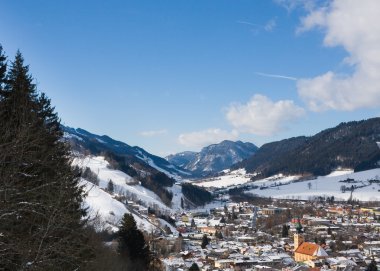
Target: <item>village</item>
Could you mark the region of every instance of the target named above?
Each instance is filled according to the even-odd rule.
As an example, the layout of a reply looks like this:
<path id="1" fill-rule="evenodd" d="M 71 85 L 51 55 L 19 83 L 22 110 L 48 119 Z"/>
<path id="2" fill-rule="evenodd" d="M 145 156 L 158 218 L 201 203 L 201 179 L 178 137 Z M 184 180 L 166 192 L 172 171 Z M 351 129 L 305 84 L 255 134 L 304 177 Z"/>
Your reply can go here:
<path id="1" fill-rule="evenodd" d="M 291 271 L 306 270 L 374 270 L 380 262 L 380 224 L 378 220 L 380 216 L 380 207 L 374 207 L 377 203 L 358 204 L 358 202 L 346 203 L 336 203 L 332 198 L 325 201 L 284 201 L 276 200 L 268 204 L 256 204 L 245 202 L 236 203 L 228 202 L 222 207 L 217 207 L 206 212 L 183 212 L 175 215 L 175 223 L 176 233 L 162 235 L 151 239 L 150 244 L 151 250 L 161 257 L 167 271 L 197 270 L 208 271 L 224 270 L 228 271 L 277 270 Z"/>

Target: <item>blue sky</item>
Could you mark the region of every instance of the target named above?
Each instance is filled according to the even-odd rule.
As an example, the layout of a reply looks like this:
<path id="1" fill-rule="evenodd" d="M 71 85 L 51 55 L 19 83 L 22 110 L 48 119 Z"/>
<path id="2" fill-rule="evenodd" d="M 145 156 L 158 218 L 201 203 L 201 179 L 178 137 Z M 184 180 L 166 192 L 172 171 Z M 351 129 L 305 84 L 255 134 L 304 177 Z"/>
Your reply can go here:
<path id="1" fill-rule="evenodd" d="M 226 139 L 249 141 L 258 145 L 293 136 L 314 134 L 323 129 L 334 126 L 343 121 L 358 120 L 379 116 L 380 94 L 380 58 L 376 50 L 380 45 L 378 12 L 380 8 L 377 0 L 354 1 L 251 0 L 179 0 L 93 1 L 5 0 L 0 3 L 0 42 L 11 60 L 17 49 L 21 50 L 41 91 L 47 92 L 65 125 L 83 128 L 97 134 L 105 134 L 133 145 L 138 145 L 155 154 L 164 155 L 185 150 L 198 150 L 203 146 Z M 359 18 L 360 24 L 346 18 Z"/>

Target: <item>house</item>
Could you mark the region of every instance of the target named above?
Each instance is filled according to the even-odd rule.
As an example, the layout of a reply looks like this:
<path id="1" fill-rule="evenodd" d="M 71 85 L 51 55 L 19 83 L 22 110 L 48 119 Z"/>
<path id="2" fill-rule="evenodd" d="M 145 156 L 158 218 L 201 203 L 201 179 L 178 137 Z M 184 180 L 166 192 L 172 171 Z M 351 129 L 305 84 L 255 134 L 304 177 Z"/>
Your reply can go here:
<path id="1" fill-rule="evenodd" d="M 273 215 L 282 213 L 284 209 L 283 208 L 273 207 L 269 207 L 265 208 L 262 208 L 261 210 L 261 214 L 266 215 Z"/>
<path id="2" fill-rule="evenodd" d="M 234 260 L 228 259 L 223 259 L 219 260 L 216 260 L 214 265 L 215 267 L 216 268 L 221 269 L 225 270 L 223 269 L 229 268 L 234 265 Z"/>
<path id="3" fill-rule="evenodd" d="M 314 243 L 304 242 L 304 238 L 303 238 L 302 234 L 294 234 L 294 258 L 296 262 L 303 262 L 310 261 L 323 258 L 326 258 L 328 255 L 324 249 L 319 245 Z"/>
<path id="4" fill-rule="evenodd" d="M 199 229 L 202 233 L 206 233 L 211 235 L 215 235 L 216 229 L 214 227 L 202 226 L 203 227 L 199 227 Z"/>

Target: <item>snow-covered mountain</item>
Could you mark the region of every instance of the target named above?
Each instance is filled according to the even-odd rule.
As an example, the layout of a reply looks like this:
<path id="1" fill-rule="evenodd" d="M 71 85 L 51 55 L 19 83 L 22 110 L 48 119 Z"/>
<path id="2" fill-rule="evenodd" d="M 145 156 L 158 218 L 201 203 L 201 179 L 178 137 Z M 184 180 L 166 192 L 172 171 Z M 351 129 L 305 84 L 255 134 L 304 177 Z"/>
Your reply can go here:
<path id="1" fill-rule="evenodd" d="M 127 160 L 127 164 L 134 165 L 133 168 L 138 169 L 142 169 L 146 171 L 152 171 L 156 170 L 165 173 L 166 175 L 175 179 L 179 179 L 182 177 L 188 177 L 190 173 L 170 163 L 165 159 L 152 154 L 137 146 L 131 146 L 123 142 L 115 140 L 105 135 L 102 136 L 94 134 L 80 128 L 76 129 L 64 126 L 63 125 L 64 137 L 70 144 L 73 150 L 83 154 L 88 153 L 94 155 L 98 155 L 106 153 L 112 156 L 114 160 L 121 158 Z"/>
<path id="2" fill-rule="evenodd" d="M 169 162 L 192 172 L 196 176 L 207 176 L 221 171 L 230 167 L 234 164 L 239 162 L 249 157 L 255 153 L 258 148 L 253 144 L 248 142 L 244 143 L 240 141 L 232 142 L 234 141 L 225 140 L 218 144 L 214 144 L 203 148 L 200 152 L 184 152 L 167 156 L 166 158 Z"/>

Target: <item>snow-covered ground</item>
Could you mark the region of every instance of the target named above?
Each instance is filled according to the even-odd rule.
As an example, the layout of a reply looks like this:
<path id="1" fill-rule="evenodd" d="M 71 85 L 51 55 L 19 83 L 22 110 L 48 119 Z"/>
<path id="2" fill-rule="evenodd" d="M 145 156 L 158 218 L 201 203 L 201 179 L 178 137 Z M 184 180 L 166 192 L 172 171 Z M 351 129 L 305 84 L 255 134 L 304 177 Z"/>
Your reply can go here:
<path id="1" fill-rule="evenodd" d="M 183 195 L 182 193 L 182 189 L 180 185 L 176 184 L 175 183 L 172 187 L 168 187 L 168 189 L 171 193 L 172 191 L 173 196 L 172 200 L 172 204 L 171 208 L 174 210 L 178 211 L 182 211 L 181 204 L 181 199 Z"/>
<path id="2" fill-rule="evenodd" d="M 348 187 L 352 185 L 356 185 L 358 186 L 365 185 L 365 187 L 356 189 L 352 194 L 353 198 L 364 201 L 380 200 L 379 184 L 369 184 L 368 179 L 380 179 L 380 169 L 373 169 L 365 171 L 353 173 L 352 170 L 341 171 L 341 170 L 333 172 L 326 176 L 322 176 L 312 180 L 297 182 L 292 181 L 296 180 L 296 176 L 283 177 L 276 180 L 277 183 L 282 183 L 282 185 L 265 189 L 254 189 L 247 191 L 251 193 L 266 197 L 280 198 L 285 199 L 300 199 L 307 200 L 313 197 L 324 196 L 333 196 L 337 199 L 347 200 L 350 196 L 352 192 L 348 191 L 342 194 L 341 187 L 344 185 Z M 273 181 L 268 182 L 268 178 L 266 179 L 253 182 L 254 184 L 259 186 L 263 184 L 268 187 Z M 339 182 L 348 178 L 354 179 L 358 183 L 346 183 Z"/>
<path id="3" fill-rule="evenodd" d="M 315 179 L 306 181 L 298 181 L 301 177 L 296 175 L 290 176 L 286 176 L 282 174 L 278 174 L 270 177 L 252 182 L 250 179 L 253 175 L 247 174 L 243 169 L 232 171 L 224 171 L 225 175 L 213 178 L 205 179 L 193 184 L 207 188 L 231 188 L 236 186 L 247 185 L 257 186 L 258 188 L 252 189 L 247 192 L 259 195 L 265 197 L 270 197 L 288 199 L 300 199 L 307 200 L 314 197 L 325 196 L 333 196 L 337 199 L 346 200 L 350 197 L 351 193 L 349 190 L 342 194 L 341 186 L 351 187 L 351 185 L 364 186 L 356 189 L 352 194 L 352 198 L 364 201 L 380 200 L 380 184 L 369 184 L 368 179 L 380 179 L 380 169 L 376 169 L 354 173 L 352 169 L 340 169 L 332 172 L 325 176 L 321 176 Z M 348 178 L 356 179 L 357 183 L 346 183 L 339 182 Z"/>
<path id="4" fill-rule="evenodd" d="M 252 175 L 246 173 L 244 169 L 240 169 L 226 173 L 226 175 L 221 176 L 213 178 L 205 179 L 200 182 L 193 183 L 193 184 L 204 187 L 209 187 L 222 188 L 232 186 L 240 185 L 249 182 Z"/>
<path id="5" fill-rule="evenodd" d="M 75 158 L 73 162 L 74 167 L 76 164 L 80 167 L 89 167 L 91 171 L 98 175 L 99 183 L 99 188 L 106 188 L 111 179 L 114 184 L 114 192 L 120 194 L 127 193 L 134 196 L 137 200 L 144 202 L 146 206 L 151 206 L 155 205 L 159 208 L 163 210 L 170 210 L 170 208 L 163 204 L 161 200 L 155 193 L 150 190 L 145 188 L 138 184 L 131 184 L 134 182 L 133 178 L 121 171 L 109 168 L 109 163 L 101 156 L 88 156 Z"/>
<path id="6" fill-rule="evenodd" d="M 103 230 L 109 228 L 113 230 L 113 231 L 117 231 L 118 227 L 122 218 L 125 213 L 130 213 L 124 204 L 120 202 L 115 199 L 108 193 L 104 191 L 97 186 L 81 178 L 80 185 L 84 186 L 84 189 L 87 194 L 84 200 L 84 208 L 87 208 L 88 212 L 89 219 L 92 220 L 97 217 L 96 223 L 94 224 L 97 230 Z M 139 229 L 151 232 L 155 227 L 146 220 L 142 219 L 136 215 L 133 214 L 134 218 Z"/>
<path id="7" fill-rule="evenodd" d="M 160 218 L 157 219 L 161 226 L 161 228 L 165 228 L 163 227 L 168 226 L 170 229 L 173 235 L 178 235 L 178 233 L 177 229 L 170 224 L 166 221 Z"/>
<path id="8" fill-rule="evenodd" d="M 280 185 L 288 184 L 294 181 L 299 179 L 301 177 L 296 175 L 286 176 L 282 174 L 278 174 L 264 179 L 253 182 L 254 185 L 261 186 L 268 186 L 282 184 Z"/>
<path id="9" fill-rule="evenodd" d="M 350 174 L 354 172 L 352 169 L 338 169 L 340 170 L 336 170 L 325 176 L 326 177 L 332 177 L 344 175 Z"/>

